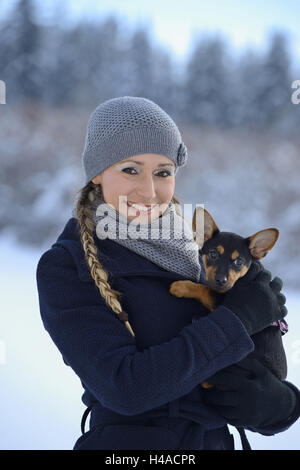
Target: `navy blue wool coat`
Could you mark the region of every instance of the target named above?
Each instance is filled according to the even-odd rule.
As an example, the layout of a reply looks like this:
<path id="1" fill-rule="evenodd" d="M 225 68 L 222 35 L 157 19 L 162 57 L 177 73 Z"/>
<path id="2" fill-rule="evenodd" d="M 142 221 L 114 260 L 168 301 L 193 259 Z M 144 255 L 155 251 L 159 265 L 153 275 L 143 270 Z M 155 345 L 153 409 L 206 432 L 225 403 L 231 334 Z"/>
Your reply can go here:
<path id="1" fill-rule="evenodd" d="M 109 275 L 110 286 L 124 294 L 121 303 L 135 334 L 134 339 L 123 323 L 105 303 L 90 274 L 80 239 L 76 219 L 71 217 L 53 247 L 43 253 L 38 263 L 36 272 L 40 311 L 44 326 L 59 350 L 66 365 L 70 366 L 80 379 L 84 390 L 82 401 L 87 407 L 91 407 L 90 428 L 80 436 L 74 445 L 74 450 L 102 449 L 185 450 L 216 449 L 234 449 L 233 438 L 224 419 L 211 407 L 202 402 L 203 390 L 200 383 L 218 371 L 241 360 L 254 349 L 254 344 L 238 317 L 227 308 L 220 306 L 207 316 L 202 316 L 205 310 L 196 299 L 177 298 L 169 293 L 170 283 L 184 278 L 179 274 L 167 271 L 143 257 L 109 239 L 101 240 L 95 235 L 95 242 L 99 250 L 99 259 Z M 267 431 L 249 428 L 253 431 L 268 435 L 285 430 L 274 428 Z"/>

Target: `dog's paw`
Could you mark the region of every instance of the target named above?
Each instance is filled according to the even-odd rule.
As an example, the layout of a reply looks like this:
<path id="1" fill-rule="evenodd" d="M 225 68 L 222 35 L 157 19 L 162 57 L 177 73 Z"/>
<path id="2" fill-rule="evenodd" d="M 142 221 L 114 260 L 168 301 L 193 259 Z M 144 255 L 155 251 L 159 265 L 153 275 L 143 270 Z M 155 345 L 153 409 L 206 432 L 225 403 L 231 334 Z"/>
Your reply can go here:
<path id="1" fill-rule="evenodd" d="M 201 386 L 205 389 L 210 389 L 214 387 L 214 385 L 208 383 L 208 382 L 205 381 L 201 383 Z"/>
<path id="2" fill-rule="evenodd" d="M 171 284 L 169 292 L 173 295 L 179 297 L 184 297 L 187 292 L 186 285 L 186 281 L 176 281 Z"/>

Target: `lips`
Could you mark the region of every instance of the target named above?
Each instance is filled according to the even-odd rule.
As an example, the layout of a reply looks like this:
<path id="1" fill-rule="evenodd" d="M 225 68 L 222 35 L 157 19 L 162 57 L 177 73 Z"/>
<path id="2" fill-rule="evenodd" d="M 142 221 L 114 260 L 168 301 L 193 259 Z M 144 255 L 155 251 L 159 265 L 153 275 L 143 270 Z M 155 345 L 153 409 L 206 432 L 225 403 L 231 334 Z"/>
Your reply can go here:
<path id="1" fill-rule="evenodd" d="M 155 204 L 141 204 L 134 201 L 128 201 L 128 202 L 131 206 L 132 204 L 137 205 L 143 207 L 143 206 L 147 207 L 151 207 L 153 205 L 157 205 Z"/>
<path id="2" fill-rule="evenodd" d="M 152 211 L 157 204 L 148 205 L 142 204 L 140 204 L 132 202 L 127 201 L 128 208 L 129 207 L 131 207 L 136 210 L 140 212 L 143 212 L 148 213 Z"/>

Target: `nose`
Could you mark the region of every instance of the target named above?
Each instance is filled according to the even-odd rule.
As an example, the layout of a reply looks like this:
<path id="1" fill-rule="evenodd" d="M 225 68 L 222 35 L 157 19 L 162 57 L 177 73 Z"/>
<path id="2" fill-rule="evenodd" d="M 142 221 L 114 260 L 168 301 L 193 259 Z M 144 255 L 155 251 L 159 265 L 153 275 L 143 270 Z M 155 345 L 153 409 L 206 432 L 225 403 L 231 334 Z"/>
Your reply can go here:
<path id="1" fill-rule="evenodd" d="M 228 279 L 227 276 L 222 274 L 223 275 L 217 274 L 215 280 L 217 285 L 221 287 L 225 285 L 226 284 Z"/>
<path id="2" fill-rule="evenodd" d="M 145 203 L 151 203 L 155 198 L 155 194 L 156 194 L 153 180 L 152 175 L 145 175 L 144 178 L 141 178 L 139 185 L 137 189 L 137 193 L 139 197 L 139 201 L 141 202 L 145 201 Z"/>

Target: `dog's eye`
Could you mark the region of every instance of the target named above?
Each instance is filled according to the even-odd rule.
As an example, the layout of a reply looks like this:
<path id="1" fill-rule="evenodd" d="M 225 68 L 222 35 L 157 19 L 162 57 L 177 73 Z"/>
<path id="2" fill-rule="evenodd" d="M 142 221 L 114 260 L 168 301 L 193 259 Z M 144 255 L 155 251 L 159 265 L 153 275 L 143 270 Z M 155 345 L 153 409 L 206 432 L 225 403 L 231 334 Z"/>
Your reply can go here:
<path id="1" fill-rule="evenodd" d="M 209 257 L 213 260 L 217 259 L 218 255 L 217 251 L 215 250 L 210 250 L 209 253 Z"/>
<path id="2" fill-rule="evenodd" d="M 236 258 L 233 262 L 233 264 L 237 267 L 241 267 L 243 263 L 243 262 L 242 258 Z"/>

